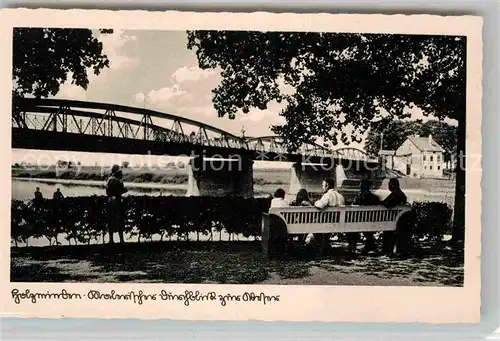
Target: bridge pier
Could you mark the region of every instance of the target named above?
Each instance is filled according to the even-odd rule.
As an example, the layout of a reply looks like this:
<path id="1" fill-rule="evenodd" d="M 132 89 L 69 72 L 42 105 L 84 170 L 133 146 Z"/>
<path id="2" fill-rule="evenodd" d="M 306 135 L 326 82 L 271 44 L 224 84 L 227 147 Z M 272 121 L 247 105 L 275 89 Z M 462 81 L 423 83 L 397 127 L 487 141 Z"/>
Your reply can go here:
<path id="1" fill-rule="evenodd" d="M 339 187 L 339 192 L 345 197 L 346 201 L 350 202 L 358 195 L 361 180 L 366 179 L 370 180 L 372 184 L 372 189 L 376 189 L 380 188 L 381 182 L 377 177 L 377 169 L 367 169 L 364 165 L 363 167 L 361 161 L 356 164 L 351 164 L 346 167 L 342 167 L 342 174 L 340 175 L 343 179 L 342 183 L 338 185 Z"/>
<path id="2" fill-rule="evenodd" d="M 250 198 L 254 196 L 253 185 L 253 160 L 243 158 L 227 159 L 210 159 L 199 156 L 190 160 L 187 166 L 188 174 L 188 190 L 185 196 L 225 196 L 232 195 L 246 198 Z"/>
<path id="3" fill-rule="evenodd" d="M 304 188 L 311 194 L 315 194 L 322 193 L 322 183 L 325 178 L 334 178 L 339 191 L 345 198 L 349 202 L 358 194 L 360 181 L 363 179 L 368 179 L 372 180 L 374 190 L 381 185 L 375 179 L 375 172 L 364 169 L 361 165 L 355 165 L 351 163 L 345 164 L 342 162 L 332 162 L 330 165 L 326 164 L 303 164 L 297 163 L 293 164 L 291 171 L 290 186 L 286 196 L 286 200 L 290 201 L 295 199 L 296 194 L 300 189 Z"/>
<path id="4" fill-rule="evenodd" d="M 297 192 L 301 189 L 306 189 L 311 194 L 322 192 L 322 183 L 325 178 L 333 177 L 336 178 L 336 168 L 338 167 L 334 164 L 329 165 L 327 164 L 311 164 L 293 163 L 290 173 L 290 185 L 287 193 L 286 200 L 290 201 L 295 199 Z"/>

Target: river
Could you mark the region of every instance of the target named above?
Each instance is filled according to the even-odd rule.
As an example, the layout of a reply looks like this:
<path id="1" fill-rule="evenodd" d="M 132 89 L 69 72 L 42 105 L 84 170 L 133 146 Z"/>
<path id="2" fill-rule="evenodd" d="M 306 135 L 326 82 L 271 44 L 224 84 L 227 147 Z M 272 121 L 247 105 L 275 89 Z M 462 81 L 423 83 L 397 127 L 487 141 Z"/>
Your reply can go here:
<path id="1" fill-rule="evenodd" d="M 84 196 L 101 195 L 105 195 L 105 181 L 85 180 L 53 179 L 27 178 L 16 178 L 12 180 L 12 191 L 11 189 L 12 200 L 29 200 L 33 198 L 36 187 L 39 187 L 44 198 L 51 198 L 58 187 L 65 197 Z M 125 182 L 124 184 L 128 191 L 124 196 L 132 195 L 139 196 L 147 195 L 154 196 L 168 195 L 184 196 L 187 192 L 187 184 L 179 184 L 143 183 Z M 254 185 L 254 189 L 255 197 L 260 197 L 272 194 L 281 185 Z"/>
<path id="2" fill-rule="evenodd" d="M 49 179 L 27 178 L 16 178 L 11 181 L 12 186 L 11 190 L 12 200 L 31 200 L 34 196 L 35 187 L 39 187 L 42 193 L 45 198 L 52 198 L 53 193 L 59 188 L 65 197 L 78 196 L 105 195 L 105 181 L 83 180 Z M 125 186 L 129 191 L 124 195 L 134 195 L 138 196 L 147 195 L 155 196 L 166 195 L 164 196 L 173 195 L 184 196 L 187 192 L 187 184 L 138 183 L 130 182 L 125 182 Z M 403 189 L 407 196 L 410 203 L 414 201 L 440 201 L 445 202 L 452 206 L 454 202 L 454 192 L 450 191 L 438 191 L 434 192 L 423 189 Z M 279 187 L 286 188 L 287 184 L 279 185 L 273 184 L 271 185 L 254 185 L 255 196 L 260 197 L 270 195 Z M 382 198 L 388 195 L 389 191 L 385 189 L 379 189 L 372 192 Z"/>
<path id="3" fill-rule="evenodd" d="M 48 179 L 18 178 L 12 180 L 12 186 L 11 190 L 12 196 L 12 200 L 28 200 L 33 198 L 36 187 L 39 187 L 45 199 L 51 197 L 58 187 L 65 197 L 100 195 L 105 195 L 105 181 L 81 180 Z M 187 190 L 187 185 L 171 184 L 145 183 L 124 183 L 128 191 L 125 195 L 149 195 L 153 196 L 166 195 L 184 195 Z"/>

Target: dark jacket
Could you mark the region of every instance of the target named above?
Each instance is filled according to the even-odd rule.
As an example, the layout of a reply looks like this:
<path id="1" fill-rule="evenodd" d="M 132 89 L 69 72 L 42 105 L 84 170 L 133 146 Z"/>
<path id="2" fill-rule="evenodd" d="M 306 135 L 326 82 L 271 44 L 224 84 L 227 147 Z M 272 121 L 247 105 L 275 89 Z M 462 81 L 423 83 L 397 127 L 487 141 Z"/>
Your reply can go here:
<path id="1" fill-rule="evenodd" d="M 127 191 L 124 187 L 123 181 L 114 176 L 112 176 L 108 179 L 106 187 L 106 195 L 109 197 L 119 197 L 123 194 L 127 192 Z"/>
<path id="2" fill-rule="evenodd" d="M 294 201 L 291 202 L 290 206 L 312 206 L 312 203 L 309 201 L 305 200 L 299 203 L 294 200 Z"/>
<path id="3" fill-rule="evenodd" d="M 368 193 L 359 194 L 354 200 L 354 205 L 366 206 L 375 205 L 379 205 L 381 201 L 379 197 L 374 194 L 370 192 L 366 192 Z"/>
<path id="4" fill-rule="evenodd" d="M 383 205 L 389 208 L 391 207 L 395 207 L 395 206 L 407 204 L 407 198 L 405 194 L 400 190 L 396 190 L 390 193 L 382 202 L 382 206 Z"/>

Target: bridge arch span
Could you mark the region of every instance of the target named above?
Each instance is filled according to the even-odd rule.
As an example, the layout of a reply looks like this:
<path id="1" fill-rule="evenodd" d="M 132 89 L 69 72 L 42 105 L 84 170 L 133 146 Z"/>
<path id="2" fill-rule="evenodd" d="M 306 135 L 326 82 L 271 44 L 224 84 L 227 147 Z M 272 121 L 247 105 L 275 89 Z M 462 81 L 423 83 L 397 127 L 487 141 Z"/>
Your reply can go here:
<path id="1" fill-rule="evenodd" d="M 61 99 L 50 99 L 28 98 L 14 98 L 13 104 L 22 111 L 32 111 L 40 107 L 51 107 L 55 109 L 63 107 L 72 108 L 93 109 L 98 110 L 119 112 L 133 114 L 137 115 L 154 117 L 176 121 L 194 126 L 201 127 L 205 129 L 233 139 L 241 140 L 240 137 L 218 128 L 205 123 L 182 117 L 154 110 L 114 104 Z"/>

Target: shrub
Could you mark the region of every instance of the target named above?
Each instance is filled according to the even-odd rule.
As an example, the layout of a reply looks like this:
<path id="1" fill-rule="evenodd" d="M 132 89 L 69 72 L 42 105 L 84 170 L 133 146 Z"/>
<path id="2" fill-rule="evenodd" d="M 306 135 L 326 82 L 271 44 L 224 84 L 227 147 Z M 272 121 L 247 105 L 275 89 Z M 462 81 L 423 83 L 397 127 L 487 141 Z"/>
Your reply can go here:
<path id="1" fill-rule="evenodd" d="M 235 197 L 219 197 L 127 196 L 122 199 L 124 206 L 125 234 L 138 236 L 139 240 L 151 240 L 156 234 L 162 240 L 166 237 L 175 235 L 182 236 L 194 233 L 198 236 L 212 234 L 212 231 L 224 231 L 231 235 L 240 234 L 246 237 L 258 237 L 261 233 L 261 214 L 268 211 L 271 197 L 246 199 Z M 88 197 L 68 197 L 58 201 L 44 199 L 38 202 L 31 201 L 27 202 L 12 200 L 11 233 L 14 243 L 27 243 L 29 237 L 46 237 L 50 243 L 57 242 L 57 236 L 64 232 L 70 244 L 88 244 L 93 240 L 97 241 L 107 232 L 106 221 L 106 208 L 107 200 L 105 196 L 92 196 Z M 444 233 L 449 232 L 452 210 L 445 203 L 435 202 L 414 202 L 413 207 L 415 217 L 413 227 L 415 236 L 419 238 L 425 236 L 431 239 L 441 239 Z"/>
<path id="2" fill-rule="evenodd" d="M 426 237 L 433 240 L 440 241 L 445 233 L 450 233 L 451 227 L 452 210 L 445 202 L 430 202 L 427 201 L 423 202 L 414 202 L 412 205 L 415 219 L 414 224 L 414 237 L 419 238 Z"/>
<path id="3" fill-rule="evenodd" d="M 125 221 L 125 234 L 138 236 L 139 240 L 150 239 L 156 234 L 162 239 L 167 236 L 177 235 L 181 236 L 193 233 L 200 235 L 209 235 L 214 227 L 219 231 L 223 230 L 230 234 L 242 234 L 246 236 L 259 236 L 261 231 L 261 213 L 269 209 L 270 199 L 266 198 L 244 199 L 239 198 L 187 197 L 162 196 L 158 197 L 148 196 L 128 196 L 123 198 L 123 202 Z M 12 211 L 11 228 L 13 241 L 25 243 L 29 237 L 46 237 L 51 243 L 61 233 L 65 233 L 69 243 L 87 244 L 92 240 L 97 240 L 107 232 L 106 223 L 106 196 L 93 196 L 89 197 L 68 197 L 58 201 L 44 199 L 36 203 L 32 201 L 26 202 L 12 200 Z"/>

